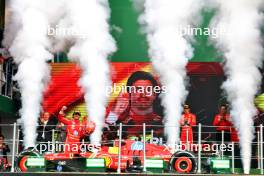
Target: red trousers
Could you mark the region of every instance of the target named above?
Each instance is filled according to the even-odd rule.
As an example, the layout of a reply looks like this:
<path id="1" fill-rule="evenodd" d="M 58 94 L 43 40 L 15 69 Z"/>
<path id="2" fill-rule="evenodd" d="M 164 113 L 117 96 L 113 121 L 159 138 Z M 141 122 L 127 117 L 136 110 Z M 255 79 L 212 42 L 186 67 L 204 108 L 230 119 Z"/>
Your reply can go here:
<path id="1" fill-rule="evenodd" d="M 189 143 L 193 143 L 193 132 L 192 127 L 188 126 L 182 126 L 181 135 L 181 142 L 184 144 Z"/>
<path id="2" fill-rule="evenodd" d="M 75 137 L 71 135 L 67 134 L 64 146 L 64 153 L 79 153 L 80 149 L 80 139 L 79 137 Z"/>

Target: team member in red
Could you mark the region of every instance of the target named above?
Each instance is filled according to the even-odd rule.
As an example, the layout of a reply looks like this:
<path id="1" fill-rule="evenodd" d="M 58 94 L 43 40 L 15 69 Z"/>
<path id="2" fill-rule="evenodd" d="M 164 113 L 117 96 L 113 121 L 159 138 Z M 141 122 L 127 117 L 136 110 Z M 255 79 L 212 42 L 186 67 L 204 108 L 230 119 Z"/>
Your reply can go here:
<path id="1" fill-rule="evenodd" d="M 227 112 L 227 106 L 225 105 L 221 105 L 219 110 L 219 114 L 216 115 L 214 119 L 213 124 L 214 126 L 218 126 L 216 128 L 217 133 L 216 134 L 216 141 L 221 141 L 222 139 L 222 131 L 224 131 L 224 141 L 229 142 L 230 140 L 230 135 L 231 129 L 233 125 L 232 124 L 230 115 Z"/>
<path id="2" fill-rule="evenodd" d="M 192 126 L 195 126 L 196 124 L 196 115 L 195 115 L 190 112 L 190 108 L 189 105 L 184 105 L 184 112 L 180 121 L 181 129 L 181 142 L 184 143 L 193 143 L 193 133 Z"/>
<path id="3" fill-rule="evenodd" d="M 65 106 L 63 106 L 59 113 L 58 118 L 59 121 L 66 125 L 66 133 L 65 148 L 64 152 L 67 153 L 78 153 L 79 151 L 79 146 L 81 139 L 82 138 L 86 135 L 87 135 L 91 134 L 94 130 L 95 128 L 95 124 L 92 122 L 87 122 L 86 118 L 81 121 L 80 122 L 81 113 L 79 112 L 74 112 L 73 115 L 73 119 L 69 119 L 65 117 L 65 110 L 68 108 Z"/>

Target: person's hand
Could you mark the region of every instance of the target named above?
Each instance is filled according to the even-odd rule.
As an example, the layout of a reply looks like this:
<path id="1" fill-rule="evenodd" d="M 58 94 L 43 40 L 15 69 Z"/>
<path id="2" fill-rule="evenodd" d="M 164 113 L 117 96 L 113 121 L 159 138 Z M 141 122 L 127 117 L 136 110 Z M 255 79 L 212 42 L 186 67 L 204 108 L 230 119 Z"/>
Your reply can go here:
<path id="1" fill-rule="evenodd" d="M 43 125 L 45 121 L 43 118 L 40 118 L 40 121 Z"/>
<path id="2" fill-rule="evenodd" d="M 62 123 L 58 123 L 57 128 L 62 128 Z"/>
<path id="3" fill-rule="evenodd" d="M 229 121 L 229 118 L 225 116 L 223 116 L 223 120 L 225 121 Z"/>
<path id="4" fill-rule="evenodd" d="M 63 106 L 61 110 L 62 111 L 64 111 L 68 108 L 65 106 Z"/>
<path id="5" fill-rule="evenodd" d="M 67 108 L 66 106 L 63 106 L 60 111 L 59 114 L 64 115 L 66 113 L 64 113 Z"/>
<path id="6" fill-rule="evenodd" d="M 115 113 L 118 117 L 122 116 L 123 113 L 126 112 L 127 108 L 128 110 L 129 104 L 129 94 L 127 93 L 120 93 L 115 104 L 111 109 L 111 112 Z"/>
<path id="7" fill-rule="evenodd" d="M 184 125 L 186 126 L 190 126 L 188 121 L 186 120 L 185 119 Z"/>

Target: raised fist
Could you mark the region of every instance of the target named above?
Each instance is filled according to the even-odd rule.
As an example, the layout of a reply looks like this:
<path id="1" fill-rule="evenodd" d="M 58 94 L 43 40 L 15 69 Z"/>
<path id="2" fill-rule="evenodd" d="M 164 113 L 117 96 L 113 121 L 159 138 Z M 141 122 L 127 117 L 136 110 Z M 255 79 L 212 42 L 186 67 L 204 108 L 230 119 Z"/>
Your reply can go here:
<path id="1" fill-rule="evenodd" d="M 60 111 L 59 114 L 64 115 L 64 111 L 68 108 L 65 106 L 63 106 Z"/>
<path id="2" fill-rule="evenodd" d="M 65 106 L 63 106 L 61 110 L 62 111 L 64 111 L 68 108 Z"/>

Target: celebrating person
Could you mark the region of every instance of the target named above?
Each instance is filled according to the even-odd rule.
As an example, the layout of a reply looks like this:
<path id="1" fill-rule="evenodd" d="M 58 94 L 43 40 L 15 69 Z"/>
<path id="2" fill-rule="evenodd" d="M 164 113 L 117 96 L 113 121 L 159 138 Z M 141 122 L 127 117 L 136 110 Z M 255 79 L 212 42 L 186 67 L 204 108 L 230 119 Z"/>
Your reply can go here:
<path id="1" fill-rule="evenodd" d="M 65 112 L 67 108 L 66 106 L 63 106 L 60 111 L 58 116 L 58 120 L 63 123 L 66 127 L 66 133 L 65 148 L 64 152 L 67 153 L 78 153 L 79 151 L 79 147 L 81 139 L 86 135 L 87 135 L 91 134 L 94 130 L 95 129 L 95 125 L 94 122 L 90 121 L 87 121 L 87 119 L 85 117 L 82 121 L 80 120 L 81 114 L 80 112 L 76 111 L 72 114 L 72 119 L 69 119 L 65 117 Z M 77 148 L 78 150 L 75 149 Z"/>
<path id="2" fill-rule="evenodd" d="M 181 129 L 181 142 L 184 143 L 193 143 L 193 132 L 192 127 L 196 125 L 196 115 L 195 115 L 191 113 L 189 105 L 184 105 L 184 112 L 180 121 Z"/>
<path id="3" fill-rule="evenodd" d="M 230 140 L 230 134 L 232 126 L 233 126 L 231 120 L 230 114 L 228 114 L 227 109 L 227 105 L 221 105 L 219 109 L 219 113 L 215 115 L 214 122 L 213 120 L 213 125 L 216 126 L 216 132 L 217 130 L 216 137 L 216 141 L 222 141 L 222 132 L 224 132 L 224 141 L 229 142 Z"/>

